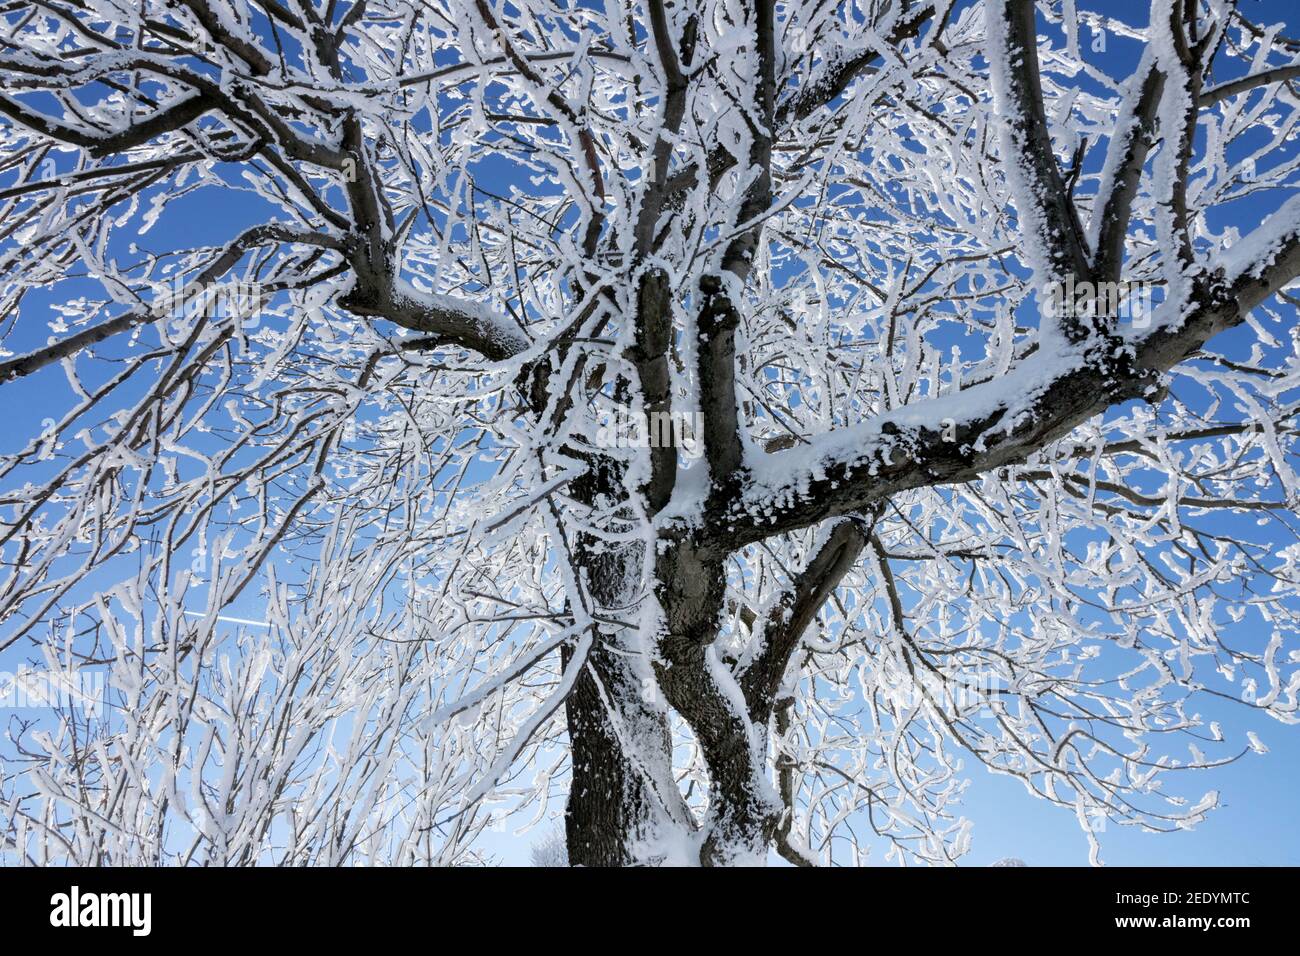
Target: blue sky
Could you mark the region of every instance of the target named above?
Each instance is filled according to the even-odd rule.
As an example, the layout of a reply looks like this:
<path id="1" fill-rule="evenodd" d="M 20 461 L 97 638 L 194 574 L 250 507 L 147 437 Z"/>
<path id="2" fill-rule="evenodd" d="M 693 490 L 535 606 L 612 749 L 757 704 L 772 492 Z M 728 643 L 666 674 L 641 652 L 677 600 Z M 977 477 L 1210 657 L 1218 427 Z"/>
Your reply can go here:
<path id="1" fill-rule="evenodd" d="M 1300 828 L 1294 825 L 1300 781 L 1300 728 L 1287 727 L 1228 705 L 1207 701 L 1199 708 L 1207 718 L 1220 721 L 1230 738 L 1241 739 L 1248 728 L 1256 731 L 1272 751 L 1264 756 L 1248 753 L 1234 764 L 1199 776 L 1189 784 L 1189 791 L 1220 790 L 1220 808 L 1195 830 L 1159 835 L 1113 825 L 1101 836 L 1103 860 L 1112 865 L 1300 865 Z M 1072 814 L 1029 796 L 1017 780 L 991 775 L 972 760 L 971 781 L 963 812 L 976 822 L 972 850 L 963 863 L 981 867 L 1009 855 L 1033 865 L 1077 865 L 1087 862 L 1087 843 Z M 246 195 L 209 188 L 193 193 L 161 219 L 157 228 L 139 241 L 141 246 L 160 250 L 177 243 L 188 245 L 230 236 L 264 210 Z M 71 399 L 56 368 L 45 374 L 5 385 L 7 423 L 0 439 L 0 454 L 17 449 L 41 428 L 42 419 L 57 415 Z M 19 330 L 4 344 L 17 352 L 45 341 L 50 305 L 78 294 L 79 281 L 72 279 L 60 287 L 33 296 L 26 302 Z M 1300 34 L 1300 5 L 1294 0 L 1241 0 L 1241 9 L 1259 23 L 1285 22 L 1284 34 Z M 483 846 L 508 863 L 528 863 L 529 848 L 548 832 L 545 824 L 526 834 L 488 833 Z M 1135 23 L 1145 18 L 1144 4 L 1109 0 L 1080 3 Z M 13 670 L 30 657 L 30 648 L 18 646 L 0 654 L 0 670 Z M 1243 203 L 1233 208 L 1244 230 L 1258 221 L 1261 204 Z M 248 598 L 229 611 L 234 614 L 256 618 L 258 608 Z M 1117 48 L 1115 58 L 1127 55 Z"/>

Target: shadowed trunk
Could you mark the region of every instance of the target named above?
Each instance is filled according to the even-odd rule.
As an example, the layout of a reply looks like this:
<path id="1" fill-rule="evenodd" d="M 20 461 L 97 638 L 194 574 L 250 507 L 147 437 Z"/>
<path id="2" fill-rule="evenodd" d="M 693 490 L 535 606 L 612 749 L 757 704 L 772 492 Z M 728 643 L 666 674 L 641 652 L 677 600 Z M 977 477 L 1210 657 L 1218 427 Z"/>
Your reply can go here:
<path id="1" fill-rule="evenodd" d="M 585 575 L 596 618 L 623 621 L 623 627 L 603 625 L 565 707 L 571 749 L 572 779 L 564 817 L 570 865 L 615 866 L 663 863 L 685 845 L 693 828 L 688 810 L 671 773 L 671 737 L 666 706 L 658 692 L 635 616 L 644 560 L 640 542 L 616 546 L 581 533 L 576 536 L 575 559 Z M 580 501 L 593 502 L 602 496 L 622 498 L 620 469 L 606 459 L 593 456 L 591 472 L 574 483 L 571 490 Z M 567 665 L 572 652 L 565 648 L 562 661 Z"/>
<path id="2" fill-rule="evenodd" d="M 674 798 L 680 800 L 675 789 L 664 799 L 650 782 L 651 770 L 670 766 L 668 723 L 662 714 L 647 711 L 629 714 L 629 704 L 640 699 L 642 681 L 608 646 L 597 644 L 565 705 L 571 749 L 572 777 L 565 813 L 566 841 L 571 866 L 625 866 L 661 862 L 663 852 L 657 848 L 666 827 L 683 826 L 684 819 L 673 820 L 668 808 Z M 641 750 L 655 750 L 643 758 L 658 762 L 659 768 L 641 768 L 624 747 L 631 725 L 641 725 Z M 616 728 L 605 700 L 617 702 L 621 727 Z M 566 650 L 563 661 L 567 665 L 571 652 Z"/>

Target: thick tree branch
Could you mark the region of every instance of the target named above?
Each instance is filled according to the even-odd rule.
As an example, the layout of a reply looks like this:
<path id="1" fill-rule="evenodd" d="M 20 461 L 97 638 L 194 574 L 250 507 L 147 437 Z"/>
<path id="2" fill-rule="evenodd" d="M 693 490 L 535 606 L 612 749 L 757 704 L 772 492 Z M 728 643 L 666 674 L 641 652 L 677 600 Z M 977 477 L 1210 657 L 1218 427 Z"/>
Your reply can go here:
<path id="1" fill-rule="evenodd" d="M 339 304 L 356 315 L 384 319 L 409 330 L 438 337 L 444 344 L 455 345 L 477 352 L 492 361 L 503 361 L 528 349 L 532 342 L 525 332 L 512 322 L 491 312 L 485 305 L 449 296 L 437 296 L 421 292 L 404 280 L 386 274 L 368 276 L 364 281 L 359 278 L 350 291 L 340 298 Z"/>
<path id="2" fill-rule="evenodd" d="M 816 443 L 769 455 L 760 474 L 781 476 L 753 481 L 717 522 L 710 547 L 727 552 L 773 535 L 865 509 L 885 497 L 907 489 L 972 480 L 988 470 L 1016 463 L 1117 402 L 1146 397 L 1162 373 L 1197 352 L 1210 337 L 1244 321 L 1250 310 L 1300 276 L 1300 200 L 1293 199 L 1226 256 L 1223 269 L 1200 283 L 1185 316 L 1179 316 L 1172 301 L 1158 309 L 1150 328 L 1125 340 L 1133 357 L 1100 356 L 1086 351 L 1071 354 L 1034 354 L 1000 378 L 958 393 L 903 407 L 851 428 L 829 434 Z"/>
<path id="3" fill-rule="evenodd" d="M 723 289 L 720 279 L 711 275 L 700 282 L 703 301 L 698 322 L 699 339 L 699 387 L 704 429 L 704 446 L 714 487 L 719 490 L 732 479 L 742 463 L 743 450 L 739 431 L 738 408 L 735 385 L 735 335 L 740 322 L 737 310 Z"/>
<path id="4" fill-rule="evenodd" d="M 1132 78 L 1110 139 L 1092 222 L 1093 256 L 1093 271 L 1096 281 L 1117 281 L 1122 271 L 1125 239 L 1130 225 L 1132 207 L 1149 151 L 1154 146 L 1154 123 L 1164 84 L 1164 74 L 1157 68 L 1154 58 L 1147 54 Z"/>
<path id="5" fill-rule="evenodd" d="M 855 565 L 867 541 L 868 533 L 861 518 L 852 517 L 837 521 L 816 553 L 765 617 L 761 633 L 762 647 L 738 676 L 752 720 L 757 724 L 765 724 L 770 715 L 790 659 L 816 614 L 843 578 Z"/>
<path id="6" fill-rule="evenodd" d="M 1080 221 L 1055 158 L 1043 104 L 1033 0 L 992 0 L 986 5 L 987 47 L 996 105 L 1002 127 L 1002 160 L 1026 244 L 1026 254 L 1040 284 L 1072 277 L 1083 279 L 1090 274 Z M 1065 317 L 1062 330 L 1068 339 L 1078 342 L 1088 337 L 1093 330 L 1073 317 Z"/>
<path id="7" fill-rule="evenodd" d="M 1292 65 L 1268 69 L 1217 85 L 1201 92 L 1197 104 L 1202 108 L 1207 108 L 1235 95 L 1266 85 L 1300 78 L 1300 65 Z"/>
<path id="8" fill-rule="evenodd" d="M 637 369 L 648 428 L 655 428 L 657 422 L 672 421 L 671 375 L 669 365 L 669 352 L 673 327 L 673 301 L 668 276 L 662 269 L 650 269 L 642 276 L 638 290 L 635 341 L 629 356 Z M 669 502 L 676 479 L 677 455 L 674 441 L 655 443 L 650 450 L 651 476 L 644 490 L 650 514 L 657 514 Z"/>
<path id="9" fill-rule="evenodd" d="M 140 146 L 160 135 L 183 128 L 216 105 L 210 98 L 201 94 L 194 94 L 183 98 L 147 118 L 133 121 L 122 130 L 112 133 L 87 132 L 55 119 L 31 110 L 19 102 L 0 93 L 0 112 L 33 131 L 65 143 L 83 148 L 92 156 L 98 158 Z"/>

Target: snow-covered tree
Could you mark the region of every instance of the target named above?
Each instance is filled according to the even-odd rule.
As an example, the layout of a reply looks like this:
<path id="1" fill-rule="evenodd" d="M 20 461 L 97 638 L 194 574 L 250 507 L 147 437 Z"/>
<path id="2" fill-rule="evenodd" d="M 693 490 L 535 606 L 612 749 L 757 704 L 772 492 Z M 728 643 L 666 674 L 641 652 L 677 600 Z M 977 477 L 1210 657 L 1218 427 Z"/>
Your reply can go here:
<path id="1" fill-rule="evenodd" d="M 563 800 L 569 861 L 576 864 L 857 862 L 876 844 L 899 862 L 952 862 L 970 842 L 959 798 L 982 764 L 1077 815 L 1096 848 L 1097 820 L 1161 830 L 1195 825 L 1216 800 L 1185 796 L 1187 772 L 1234 759 L 1244 748 L 1197 708 L 1224 698 L 1288 724 L 1298 721 L 1297 332 L 1288 287 L 1300 273 L 1299 41 L 1246 19 L 1231 0 L 1156 0 L 1124 22 L 1086 11 L 1084 0 L 628 0 L 45 0 L 0 6 L 0 387 L 10 419 L 0 463 L 0 644 L 54 668 L 103 667 L 111 676 L 110 710 L 11 723 L 0 793 L 1 852 L 8 861 L 100 863 L 472 863 L 485 825 L 544 818 Z"/>
<path id="2" fill-rule="evenodd" d="M 541 841 L 533 845 L 530 850 L 530 856 L 533 866 L 543 868 L 568 867 L 566 837 L 562 831 L 557 830 L 545 834 Z"/>

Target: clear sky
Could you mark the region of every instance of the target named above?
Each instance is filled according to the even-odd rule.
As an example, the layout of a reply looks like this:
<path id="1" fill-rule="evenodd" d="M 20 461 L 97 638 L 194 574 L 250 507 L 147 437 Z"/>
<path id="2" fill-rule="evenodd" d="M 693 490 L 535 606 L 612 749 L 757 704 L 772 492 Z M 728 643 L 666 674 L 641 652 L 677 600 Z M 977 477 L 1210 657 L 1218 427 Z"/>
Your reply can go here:
<path id="1" fill-rule="evenodd" d="M 1206 702 L 1200 708 L 1207 718 L 1220 721 L 1229 737 L 1241 739 L 1247 729 L 1255 730 L 1271 752 L 1261 755 L 1249 753 L 1231 766 L 1196 775 L 1187 790 L 1198 795 L 1211 788 L 1221 792 L 1220 808 L 1195 830 L 1168 834 L 1151 834 L 1112 825 L 1101 837 L 1103 859 L 1111 865 L 1300 865 L 1300 829 L 1295 823 L 1300 804 L 1300 727 L 1288 727 L 1222 703 Z M 1088 845 L 1072 814 L 1029 796 L 1016 779 L 994 776 L 970 759 L 972 781 L 964 811 L 975 823 L 972 850 L 963 863 L 980 866 L 1010 855 L 1033 865 L 1077 865 L 1087 863 Z M 216 242 L 260 215 L 246 195 L 208 188 L 183 199 L 140 244 L 159 250 L 172 243 Z M 6 423 L 0 435 L 0 453 L 15 450 L 41 429 L 41 420 L 61 411 L 70 398 L 56 367 L 44 374 L 4 386 Z M 49 305 L 76 295 L 77 282 L 72 280 L 47 294 L 31 296 L 23 310 L 24 329 L 5 343 L 13 352 L 43 342 L 48 333 Z M 484 847 L 509 863 L 528 863 L 529 849 L 559 823 L 553 820 L 528 833 L 494 832 L 485 836 Z M 1284 22 L 1284 34 L 1300 35 L 1300 0 L 1240 0 L 1242 11 L 1259 23 Z M 1146 20 L 1143 0 L 1080 0 L 1080 4 L 1137 24 Z M 13 670 L 31 655 L 31 647 L 20 645 L 0 654 L 0 670 Z M 1242 203 L 1236 212 L 1245 228 L 1258 221 L 1258 211 Z M 242 603 L 229 611 L 241 617 L 257 617 L 258 607 Z"/>

